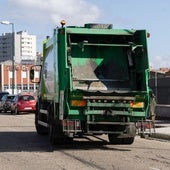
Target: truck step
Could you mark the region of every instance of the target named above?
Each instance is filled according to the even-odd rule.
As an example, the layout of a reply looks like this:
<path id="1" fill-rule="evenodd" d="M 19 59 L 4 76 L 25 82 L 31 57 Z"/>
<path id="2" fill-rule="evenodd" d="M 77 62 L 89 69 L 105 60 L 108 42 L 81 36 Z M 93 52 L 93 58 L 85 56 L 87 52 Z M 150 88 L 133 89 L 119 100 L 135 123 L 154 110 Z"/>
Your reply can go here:
<path id="1" fill-rule="evenodd" d="M 49 127 L 50 126 L 46 123 L 39 120 L 38 119 L 38 124 L 39 124 L 45 127 Z"/>

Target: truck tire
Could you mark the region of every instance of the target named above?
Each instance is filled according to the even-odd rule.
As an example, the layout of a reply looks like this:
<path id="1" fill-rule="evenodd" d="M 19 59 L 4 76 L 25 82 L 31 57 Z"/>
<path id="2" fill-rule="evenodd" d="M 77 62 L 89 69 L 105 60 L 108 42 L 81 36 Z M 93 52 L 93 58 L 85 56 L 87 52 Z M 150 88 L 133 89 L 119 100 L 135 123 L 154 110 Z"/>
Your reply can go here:
<path id="1" fill-rule="evenodd" d="M 46 129 L 44 126 L 43 126 L 39 124 L 38 123 L 38 111 L 36 111 L 35 116 L 35 124 L 36 130 L 39 135 L 47 135 L 48 133 L 47 127 Z"/>
<path id="2" fill-rule="evenodd" d="M 119 136 L 118 135 L 112 134 L 108 134 L 108 138 L 110 143 L 113 144 L 122 144 L 122 139 L 117 137 Z"/>
<path id="3" fill-rule="evenodd" d="M 48 119 L 49 123 L 48 121 L 49 126 L 48 133 L 50 141 L 53 145 L 61 144 L 63 143 L 62 136 L 62 128 L 60 126 L 60 122 L 56 120 L 54 120 L 54 111 L 53 107 L 54 108 L 52 104 L 50 105 L 49 106 L 48 110 L 49 116 L 48 114 L 49 118 Z"/>
<path id="4" fill-rule="evenodd" d="M 127 144 L 128 145 L 133 144 L 134 140 L 134 137 L 130 137 L 128 138 L 123 138 L 123 143 L 121 144 Z"/>
<path id="5" fill-rule="evenodd" d="M 132 144 L 134 141 L 134 137 L 123 138 L 119 138 L 118 135 L 112 134 L 108 134 L 108 138 L 110 143 L 113 144 L 117 145 L 121 144 L 128 145 Z"/>

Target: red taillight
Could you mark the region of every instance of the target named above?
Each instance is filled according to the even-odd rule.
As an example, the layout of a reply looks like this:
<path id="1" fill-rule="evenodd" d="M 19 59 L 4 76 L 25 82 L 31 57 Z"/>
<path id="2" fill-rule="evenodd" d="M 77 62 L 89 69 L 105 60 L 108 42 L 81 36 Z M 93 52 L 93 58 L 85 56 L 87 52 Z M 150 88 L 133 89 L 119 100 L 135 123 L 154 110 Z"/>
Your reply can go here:
<path id="1" fill-rule="evenodd" d="M 63 127 L 63 131 L 72 131 L 76 132 L 81 131 L 81 124 L 80 120 L 69 120 L 65 119 L 62 121 Z"/>

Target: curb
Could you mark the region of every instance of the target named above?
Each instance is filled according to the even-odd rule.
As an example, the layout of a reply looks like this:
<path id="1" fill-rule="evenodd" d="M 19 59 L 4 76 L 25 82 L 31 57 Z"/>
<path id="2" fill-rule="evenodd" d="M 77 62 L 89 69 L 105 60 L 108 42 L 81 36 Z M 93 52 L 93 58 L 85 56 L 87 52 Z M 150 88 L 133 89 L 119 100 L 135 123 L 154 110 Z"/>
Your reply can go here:
<path id="1" fill-rule="evenodd" d="M 150 136 L 150 137 L 160 139 L 166 140 L 170 141 L 170 135 L 166 134 L 158 133 L 152 133 Z"/>

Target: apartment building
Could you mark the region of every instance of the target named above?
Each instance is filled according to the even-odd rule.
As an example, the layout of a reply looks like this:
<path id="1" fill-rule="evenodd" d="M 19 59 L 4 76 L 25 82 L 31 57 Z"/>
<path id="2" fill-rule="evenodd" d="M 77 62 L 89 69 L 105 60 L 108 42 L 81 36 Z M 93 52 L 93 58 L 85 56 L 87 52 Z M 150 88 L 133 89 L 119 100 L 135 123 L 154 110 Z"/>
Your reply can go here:
<path id="1" fill-rule="evenodd" d="M 26 61 L 32 60 L 36 61 L 36 36 L 34 35 L 30 35 L 25 31 L 21 31 L 13 34 L 11 33 L 3 33 L 0 37 L 0 62 L 6 61 L 8 60 L 12 60 L 12 57 L 14 57 L 14 61 L 17 63 L 19 63 L 23 60 L 28 60 Z M 14 38 L 13 36 L 14 34 Z"/>
<path id="2" fill-rule="evenodd" d="M 37 58 L 36 47 L 36 37 L 37 36 L 28 34 L 28 32 L 24 31 L 18 31 L 20 32 L 10 33 L 3 33 L 0 37 L 0 91 L 9 91 L 11 94 L 13 84 L 14 82 L 14 89 L 15 93 L 26 92 L 36 93 L 37 86 L 29 81 L 29 71 L 31 66 L 37 63 L 37 62 L 41 57 L 41 53 L 39 53 Z M 12 67 L 13 63 L 14 65 L 14 71 L 13 73 Z M 14 78 L 13 80 L 13 75 L 14 73 Z"/>

